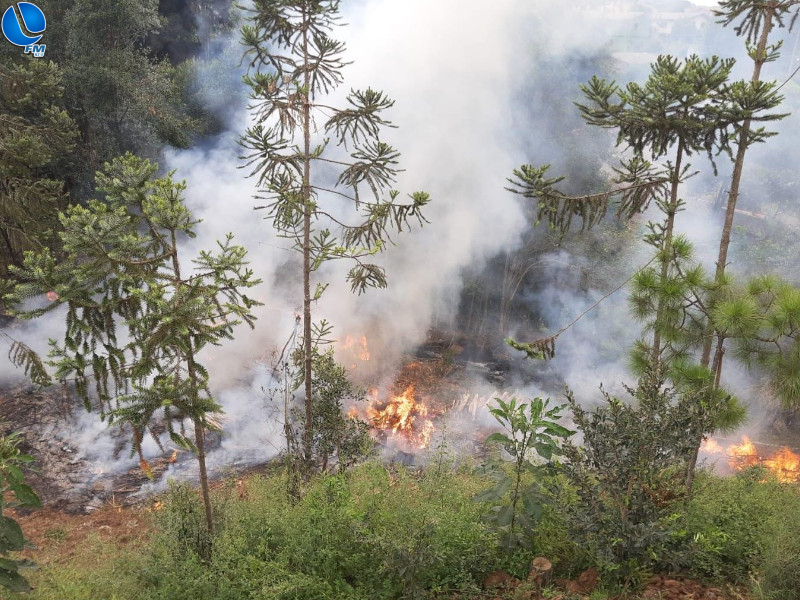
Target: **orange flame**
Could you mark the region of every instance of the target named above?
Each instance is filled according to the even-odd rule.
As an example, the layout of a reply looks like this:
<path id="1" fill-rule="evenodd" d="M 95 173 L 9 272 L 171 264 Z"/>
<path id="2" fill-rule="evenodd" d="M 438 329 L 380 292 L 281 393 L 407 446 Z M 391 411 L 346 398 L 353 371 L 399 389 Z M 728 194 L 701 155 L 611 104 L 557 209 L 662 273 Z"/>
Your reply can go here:
<path id="1" fill-rule="evenodd" d="M 435 431 L 434 423 L 428 418 L 428 407 L 423 403 L 416 400 L 413 386 L 409 386 L 402 395 L 392 397 L 388 402 L 373 401 L 367 409 L 367 415 L 370 425 L 376 429 L 380 430 L 395 438 L 399 438 L 419 449 L 427 448 Z"/>
<path id="2" fill-rule="evenodd" d="M 786 446 L 770 458 L 764 461 L 764 465 L 772 471 L 781 482 L 786 483 L 791 483 L 797 481 L 800 477 L 800 455 L 793 452 Z"/>
<path id="3" fill-rule="evenodd" d="M 153 478 L 153 472 L 151 467 L 148 462 L 144 458 L 140 458 L 140 468 L 150 480 Z"/>
<path id="4" fill-rule="evenodd" d="M 360 348 L 358 354 L 359 360 L 364 361 L 370 361 L 370 353 L 368 349 L 367 340 L 365 336 L 362 336 L 360 343 Z"/>
<path id="5" fill-rule="evenodd" d="M 781 483 L 792 483 L 800 481 L 800 456 L 789 448 L 785 447 L 774 453 L 766 452 L 767 456 L 760 455 L 759 450 L 749 437 L 743 436 L 740 444 L 732 444 L 724 448 L 716 439 L 705 440 L 701 446 L 701 451 L 707 454 L 726 454 L 728 467 L 736 472 L 755 465 L 762 465 L 774 474 Z M 760 445 L 763 451 L 764 445 Z"/>
<path id="6" fill-rule="evenodd" d="M 358 362 L 365 362 L 371 359 L 366 337 L 362 336 L 359 340 L 349 335 L 347 335 L 343 344 L 341 345 L 340 350 L 344 351 L 346 356 L 350 358 L 353 362 L 350 366 L 351 369 L 358 369 Z"/>
<path id="7" fill-rule="evenodd" d="M 733 445 L 728 448 L 727 453 L 731 467 L 738 470 L 758 464 L 759 460 L 757 449 L 750 439 L 744 435 L 742 444 L 737 445 Z"/>
<path id="8" fill-rule="evenodd" d="M 360 361 L 370 361 L 370 353 L 368 347 L 366 336 L 363 336 L 358 340 L 349 335 L 347 335 L 341 349 L 344 350 L 352 350 Z"/>

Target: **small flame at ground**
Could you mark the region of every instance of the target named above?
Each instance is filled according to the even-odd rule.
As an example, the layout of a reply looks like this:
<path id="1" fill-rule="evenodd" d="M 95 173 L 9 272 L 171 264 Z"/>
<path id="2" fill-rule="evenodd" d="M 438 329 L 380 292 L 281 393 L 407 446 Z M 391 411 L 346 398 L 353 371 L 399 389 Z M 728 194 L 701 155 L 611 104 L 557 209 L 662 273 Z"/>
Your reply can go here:
<path id="1" fill-rule="evenodd" d="M 341 349 L 348 352 L 353 355 L 362 362 L 365 362 L 369 360 L 369 346 L 367 346 L 367 337 L 362 335 L 360 340 L 348 335 L 344 340 Z"/>
<path id="2" fill-rule="evenodd" d="M 435 425 L 428 417 L 428 408 L 425 403 L 416 400 L 413 386 L 409 386 L 403 394 L 393 397 L 388 401 L 384 402 L 373 400 L 367 410 L 367 419 L 372 427 L 385 433 L 388 437 L 402 440 L 405 443 L 419 449 L 427 448 L 435 431 Z"/>
<path id="3" fill-rule="evenodd" d="M 727 465 L 733 470 L 738 471 L 756 465 L 762 465 L 775 474 L 778 480 L 784 483 L 792 483 L 800 481 L 800 456 L 787 447 L 781 449 L 764 456 L 759 454 L 759 449 L 747 436 L 743 436 L 740 444 L 731 444 L 725 447 L 715 439 L 706 440 L 701 446 L 701 452 L 708 454 L 727 455 Z"/>
<path id="4" fill-rule="evenodd" d="M 749 438 L 744 436 L 741 444 L 737 445 L 733 445 L 728 448 L 726 453 L 729 457 L 729 461 L 734 469 L 739 470 L 758 464 L 759 461 L 758 452 L 755 446 Z"/>

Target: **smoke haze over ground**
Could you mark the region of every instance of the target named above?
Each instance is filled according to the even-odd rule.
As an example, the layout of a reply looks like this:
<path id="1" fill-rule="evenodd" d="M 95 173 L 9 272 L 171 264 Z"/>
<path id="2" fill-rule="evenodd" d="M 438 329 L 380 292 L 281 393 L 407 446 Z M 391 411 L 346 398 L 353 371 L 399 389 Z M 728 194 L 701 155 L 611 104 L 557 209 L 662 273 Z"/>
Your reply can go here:
<path id="1" fill-rule="evenodd" d="M 401 356 L 423 342 L 431 326 L 452 321 L 458 310 L 466 270 L 478 273 L 499 253 L 519 248 L 533 221 L 515 196 L 505 191 L 506 179 L 519 164 L 553 162 L 553 174 L 574 173 L 613 159 L 613 138 L 583 127 L 571 102 L 581 99 L 578 86 L 594 72 L 624 82 L 643 75 L 658 43 L 631 28 L 642 3 L 505 0 L 490 2 L 454 0 L 374 0 L 343 4 L 345 26 L 333 34 L 347 41 L 349 58 L 338 100 L 350 89 L 381 88 L 397 102 L 389 117 L 400 128 L 386 132 L 386 140 L 402 152 L 400 191 L 428 191 L 433 199 L 425 214 L 430 223 L 398 236 L 380 260 L 387 270 L 389 288 L 352 295 L 339 267 L 324 268 L 318 280 L 331 283 L 314 315 L 335 325 L 334 338 L 367 336 L 371 355 L 368 376 L 377 384 L 394 376 Z M 281 448 L 281 436 L 265 391 L 275 385 L 267 365 L 291 334 L 302 305 L 300 277 L 294 253 L 254 208 L 255 181 L 245 177 L 237 141 L 250 121 L 239 89 L 231 89 L 229 106 L 210 80 L 225 71 L 232 86 L 240 78 L 234 58 L 239 41 L 235 37 L 213 42 L 223 65 L 197 71 L 214 110 L 220 112 L 230 130 L 195 150 L 166 152 L 163 167 L 177 170 L 176 178 L 188 180 L 187 202 L 195 217 L 202 219 L 197 238 L 184 248 L 191 253 L 211 248 L 230 231 L 249 252 L 250 264 L 264 281 L 255 294 L 263 303 L 254 332 L 240 326 L 232 343 L 206 353 L 213 387 L 225 411 L 222 447 L 210 454 L 210 464 L 221 467 L 235 461 L 265 460 Z M 601 381 L 612 391 L 627 379 L 626 350 L 639 334 L 638 326 L 628 318 L 623 289 L 561 336 L 554 362 L 531 367 L 534 377 L 571 385 L 580 398 L 593 399 Z M 638 240 L 614 264 L 619 270 L 583 283 L 579 273 L 602 269 L 591 257 L 571 253 L 568 244 L 547 256 L 557 259 L 535 273 L 537 284 L 522 292 L 519 300 L 537 314 L 544 329 L 553 332 L 571 321 L 603 295 L 621 284 L 650 257 Z M 706 204 L 690 201 L 690 211 L 678 217 L 678 228 L 696 241 L 699 258 L 711 268 L 721 219 L 707 204 L 730 170 L 725 157 L 719 157 L 721 177 L 714 181 L 706 158 L 695 157 L 693 166 L 704 171 L 686 189 L 692 196 L 705 198 Z M 698 16 L 684 35 L 664 34 L 665 48 L 681 57 L 692 51 L 738 57 L 740 78 L 750 74 L 741 39 Z M 56 319 L 27 326 L 37 351 L 44 337 L 59 337 Z M 794 58 L 789 50 L 783 61 L 765 68 L 767 78 L 783 76 Z M 753 387 L 740 370 L 730 368 L 724 376 L 745 390 Z M 791 142 L 780 136 L 760 151 L 780 154 Z M 796 128 L 796 116 L 781 127 Z M 92 428 L 93 440 L 103 436 Z M 515 322 L 511 332 L 524 330 Z"/>

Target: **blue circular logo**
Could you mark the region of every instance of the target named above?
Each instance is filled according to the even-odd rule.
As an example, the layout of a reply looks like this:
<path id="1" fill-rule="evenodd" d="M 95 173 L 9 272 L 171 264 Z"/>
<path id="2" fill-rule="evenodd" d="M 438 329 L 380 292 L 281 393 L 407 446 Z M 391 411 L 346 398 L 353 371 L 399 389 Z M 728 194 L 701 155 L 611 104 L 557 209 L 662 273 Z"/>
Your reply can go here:
<path id="1" fill-rule="evenodd" d="M 2 20 L 2 30 L 4 35 L 8 41 L 15 45 L 23 47 L 27 47 L 37 43 L 43 37 L 41 34 L 46 30 L 46 21 L 44 13 L 35 5 L 29 2 L 19 2 L 17 5 L 22 21 L 29 32 L 38 35 L 30 36 L 23 32 L 21 25 L 14 10 L 14 6 L 9 6 L 3 15 Z"/>

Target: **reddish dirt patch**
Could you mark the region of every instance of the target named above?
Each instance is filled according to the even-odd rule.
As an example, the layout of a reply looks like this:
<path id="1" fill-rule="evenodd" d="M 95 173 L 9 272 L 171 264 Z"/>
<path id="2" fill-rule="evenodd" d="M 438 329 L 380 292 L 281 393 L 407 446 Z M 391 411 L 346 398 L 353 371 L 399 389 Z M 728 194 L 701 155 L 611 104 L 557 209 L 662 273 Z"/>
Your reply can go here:
<path id="1" fill-rule="evenodd" d="M 12 510 L 8 514 L 18 520 L 25 536 L 36 547 L 27 549 L 24 554 L 35 561 L 43 557 L 60 562 L 66 562 L 78 555 L 84 546 L 83 542 L 92 535 L 119 545 L 127 545 L 142 540 L 152 528 L 151 508 L 129 507 L 107 505 L 87 515 L 69 514 L 50 508 L 44 508 L 25 515 L 14 515 Z"/>

